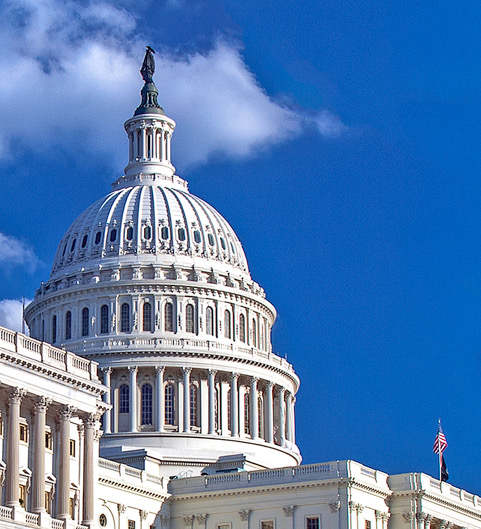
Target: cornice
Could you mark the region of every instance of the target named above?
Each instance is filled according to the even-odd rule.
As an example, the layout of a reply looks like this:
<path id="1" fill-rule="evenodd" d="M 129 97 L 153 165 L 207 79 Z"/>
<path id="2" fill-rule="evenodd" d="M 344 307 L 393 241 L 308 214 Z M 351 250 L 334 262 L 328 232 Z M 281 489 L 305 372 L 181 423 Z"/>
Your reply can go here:
<path id="1" fill-rule="evenodd" d="M 68 372 L 56 370 L 47 365 L 28 358 L 21 355 L 0 349 L 0 360 L 4 360 L 10 363 L 17 365 L 20 369 L 25 370 L 34 371 L 42 375 L 46 375 L 53 379 L 69 384 L 82 389 L 87 390 L 97 396 L 101 397 L 106 391 L 104 391 L 104 386 L 99 382 L 93 382 L 90 380 L 78 377 Z"/>
<path id="2" fill-rule="evenodd" d="M 169 493 L 159 493 L 152 490 L 130 484 L 128 483 L 103 476 L 99 476 L 98 482 L 104 485 L 109 486 L 138 494 L 152 498 L 160 501 L 164 501 L 169 498 Z"/>

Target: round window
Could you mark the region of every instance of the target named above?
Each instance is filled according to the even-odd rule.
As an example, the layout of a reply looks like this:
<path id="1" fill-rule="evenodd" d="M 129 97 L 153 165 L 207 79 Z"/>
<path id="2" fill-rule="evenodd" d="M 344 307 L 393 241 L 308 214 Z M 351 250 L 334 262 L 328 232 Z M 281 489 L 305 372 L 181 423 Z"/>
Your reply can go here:
<path id="1" fill-rule="evenodd" d="M 106 515 L 102 513 L 99 517 L 99 525 L 102 527 L 106 527 L 107 525 L 107 519 Z"/>

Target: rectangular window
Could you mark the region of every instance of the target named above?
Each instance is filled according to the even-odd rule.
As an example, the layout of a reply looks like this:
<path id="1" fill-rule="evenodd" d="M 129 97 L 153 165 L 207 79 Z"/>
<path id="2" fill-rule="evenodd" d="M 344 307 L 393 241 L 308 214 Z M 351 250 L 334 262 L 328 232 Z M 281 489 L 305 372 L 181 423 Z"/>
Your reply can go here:
<path id="1" fill-rule="evenodd" d="M 24 485 L 20 485 L 19 488 L 19 502 L 21 506 L 25 508 L 26 504 L 26 486 Z"/>
<path id="2" fill-rule="evenodd" d="M 45 492 L 45 504 L 46 512 L 49 514 L 51 514 L 51 503 L 50 499 L 51 497 L 50 492 Z"/>
<path id="3" fill-rule="evenodd" d="M 28 443 L 28 424 L 26 423 L 21 423 L 20 426 L 20 440 L 21 442 Z"/>
<path id="4" fill-rule="evenodd" d="M 69 500 L 69 513 L 73 521 L 74 519 L 75 521 L 75 506 L 76 502 L 75 497 L 70 497 Z"/>
<path id="5" fill-rule="evenodd" d="M 71 457 L 75 457 L 76 455 L 76 441 L 71 439 L 69 445 L 70 455 Z"/>
<path id="6" fill-rule="evenodd" d="M 307 517 L 306 520 L 306 529 L 320 529 L 320 520 L 319 516 L 314 516 L 316 517 Z"/>
<path id="7" fill-rule="evenodd" d="M 270 520 L 266 521 L 261 521 L 260 525 L 260 529 L 274 529 L 274 520 Z"/>
<path id="8" fill-rule="evenodd" d="M 371 529 L 371 521 L 367 520 L 365 520 L 365 529 Z"/>
<path id="9" fill-rule="evenodd" d="M 49 450 L 52 450 L 52 436 L 51 431 L 46 431 L 45 434 L 45 448 Z"/>
<path id="10" fill-rule="evenodd" d="M 133 520 L 128 520 L 128 529 L 135 529 L 135 521 Z"/>

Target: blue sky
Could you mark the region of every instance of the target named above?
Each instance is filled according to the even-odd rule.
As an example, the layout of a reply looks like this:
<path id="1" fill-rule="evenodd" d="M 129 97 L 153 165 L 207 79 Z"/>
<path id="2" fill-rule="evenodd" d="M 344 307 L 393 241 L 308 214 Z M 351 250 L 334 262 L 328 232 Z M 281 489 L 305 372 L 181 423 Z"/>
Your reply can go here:
<path id="1" fill-rule="evenodd" d="M 29 297 L 47 276 L 58 241 L 73 219 L 97 198 L 107 193 L 127 162 L 127 143 L 122 124 L 138 105 L 141 80 L 138 71 L 146 43 L 158 51 L 156 80 L 162 105 L 177 124 L 173 142 L 173 159 L 179 174 L 189 181 L 191 191 L 214 205 L 230 222 L 244 245 L 253 277 L 263 286 L 279 313 L 274 332 L 274 350 L 292 361 L 302 381 L 296 405 L 298 441 L 306 463 L 351 458 L 390 473 L 421 471 L 436 476 L 437 460 L 431 449 L 440 416 L 449 445 L 445 454 L 453 484 L 481 495 L 480 406 L 481 296 L 481 183 L 480 176 L 481 6 L 476 2 L 418 2 L 324 0 L 308 1 L 104 1 L 17 0 L 0 2 L 0 168 L 2 175 L 0 243 L 0 322 L 18 326 L 18 299 Z"/>

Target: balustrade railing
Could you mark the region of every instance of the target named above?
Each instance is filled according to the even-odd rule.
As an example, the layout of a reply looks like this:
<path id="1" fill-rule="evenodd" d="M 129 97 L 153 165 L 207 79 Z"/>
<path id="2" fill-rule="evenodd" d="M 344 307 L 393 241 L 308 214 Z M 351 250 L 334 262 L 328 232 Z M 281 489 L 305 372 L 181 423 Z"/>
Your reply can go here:
<path id="1" fill-rule="evenodd" d="M 0 519 L 7 520 L 13 520 L 13 510 L 11 507 L 1 506 L 0 507 Z"/>

